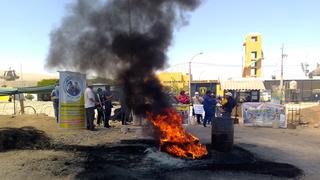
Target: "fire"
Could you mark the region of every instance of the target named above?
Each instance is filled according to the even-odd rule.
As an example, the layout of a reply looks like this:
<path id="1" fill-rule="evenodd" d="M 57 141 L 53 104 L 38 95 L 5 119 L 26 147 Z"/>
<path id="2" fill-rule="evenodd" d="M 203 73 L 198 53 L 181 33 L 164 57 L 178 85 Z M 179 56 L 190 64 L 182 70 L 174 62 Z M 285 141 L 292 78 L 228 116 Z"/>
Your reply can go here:
<path id="1" fill-rule="evenodd" d="M 157 127 L 158 127 L 161 133 L 160 144 L 161 150 L 177 156 L 182 157 L 193 159 L 200 158 L 208 154 L 206 147 L 200 143 L 198 138 L 186 132 L 182 127 L 183 117 L 179 114 L 173 109 L 166 109 L 163 113 L 155 116 L 151 113 L 148 113 L 148 119 Z"/>

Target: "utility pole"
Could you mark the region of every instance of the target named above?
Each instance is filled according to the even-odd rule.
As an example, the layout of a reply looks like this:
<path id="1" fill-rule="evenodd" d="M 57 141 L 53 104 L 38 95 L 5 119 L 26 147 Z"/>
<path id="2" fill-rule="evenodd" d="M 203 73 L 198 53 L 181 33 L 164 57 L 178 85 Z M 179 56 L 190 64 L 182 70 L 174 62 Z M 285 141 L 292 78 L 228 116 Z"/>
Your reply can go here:
<path id="1" fill-rule="evenodd" d="M 245 72 L 243 71 L 245 71 L 244 68 L 244 59 L 242 55 L 241 59 L 242 65 L 241 74 L 242 78 Z"/>
<path id="2" fill-rule="evenodd" d="M 189 61 L 189 81 L 188 86 L 189 84 L 189 96 L 192 97 L 191 90 L 191 78 L 192 80 L 191 71 L 191 62 L 193 58 Z"/>
<path id="3" fill-rule="evenodd" d="M 284 58 L 285 58 L 289 55 L 285 54 L 284 53 L 284 44 L 282 44 L 281 51 L 281 70 L 280 89 L 281 95 L 280 104 L 283 104 L 284 96 L 284 88 L 283 84 L 284 86 L 283 79 L 283 62 Z"/>

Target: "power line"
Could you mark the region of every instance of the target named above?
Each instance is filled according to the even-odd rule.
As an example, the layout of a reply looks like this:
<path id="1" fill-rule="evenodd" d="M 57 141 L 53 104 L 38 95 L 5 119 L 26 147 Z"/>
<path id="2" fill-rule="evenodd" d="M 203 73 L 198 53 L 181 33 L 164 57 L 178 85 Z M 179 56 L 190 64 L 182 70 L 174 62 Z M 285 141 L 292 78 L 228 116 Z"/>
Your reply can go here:
<path id="1" fill-rule="evenodd" d="M 242 68 L 242 65 L 240 64 L 218 64 L 214 63 L 200 62 L 193 62 L 192 64 L 197 67 L 205 65 L 206 66 L 223 67 L 238 68 Z M 301 64 L 283 64 L 283 66 L 284 70 L 293 69 L 301 69 Z M 272 65 L 273 64 L 269 64 L 267 65 L 262 65 L 262 67 L 263 69 L 268 68 L 281 68 L 281 66 L 280 64 L 276 64 Z M 170 65 L 167 69 L 178 68 L 182 66 L 188 65 L 188 63 L 180 63 L 178 64 Z M 309 64 L 309 66 L 315 66 L 318 64 L 316 63 L 312 64 Z"/>
<path id="2" fill-rule="evenodd" d="M 211 63 L 199 62 L 195 62 L 192 64 L 205 65 L 213 66 L 226 67 L 242 67 L 242 65 L 238 64 L 234 65 L 228 64 L 217 64 Z M 282 65 L 285 67 L 299 67 L 300 69 L 301 65 L 299 64 L 290 64 L 288 65 Z M 274 65 L 268 64 L 270 65 L 262 65 L 262 68 L 267 67 L 278 67 L 281 65 Z M 311 65 L 315 66 L 318 64 L 314 63 L 316 64 L 308 64 Z"/>

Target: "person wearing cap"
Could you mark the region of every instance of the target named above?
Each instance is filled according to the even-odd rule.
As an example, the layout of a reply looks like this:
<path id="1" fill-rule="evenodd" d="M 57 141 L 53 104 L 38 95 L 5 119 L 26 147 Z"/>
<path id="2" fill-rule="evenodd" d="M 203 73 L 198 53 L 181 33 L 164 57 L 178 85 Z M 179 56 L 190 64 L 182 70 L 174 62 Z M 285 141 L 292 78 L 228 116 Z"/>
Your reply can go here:
<path id="1" fill-rule="evenodd" d="M 92 83 L 87 83 L 87 88 L 86 88 L 84 93 L 85 107 L 85 111 L 86 125 L 88 130 L 94 130 L 94 122 L 93 124 L 95 114 L 94 110 L 96 105 L 95 96 L 92 89 L 93 87 Z"/>
<path id="2" fill-rule="evenodd" d="M 235 102 L 232 96 L 232 93 L 231 92 L 227 92 L 225 95 L 225 97 L 222 101 L 222 117 L 225 118 L 231 118 L 231 114 L 233 109 L 235 106 Z"/>
<path id="3" fill-rule="evenodd" d="M 203 101 L 204 101 L 203 99 L 199 94 L 199 92 L 195 92 L 195 95 L 192 99 L 193 106 L 194 105 L 202 105 Z M 195 115 L 198 123 L 198 124 L 202 123 L 200 121 L 202 118 L 202 114 L 195 114 L 194 107 L 193 110 L 193 115 Z"/>
<path id="4" fill-rule="evenodd" d="M 51 99 L 53 103 L 54 111 L 54 113 L 56 118 L 57 124 L 59 121 L 59 80 L 57 80 L 54 88 L 51 93 Z"/>

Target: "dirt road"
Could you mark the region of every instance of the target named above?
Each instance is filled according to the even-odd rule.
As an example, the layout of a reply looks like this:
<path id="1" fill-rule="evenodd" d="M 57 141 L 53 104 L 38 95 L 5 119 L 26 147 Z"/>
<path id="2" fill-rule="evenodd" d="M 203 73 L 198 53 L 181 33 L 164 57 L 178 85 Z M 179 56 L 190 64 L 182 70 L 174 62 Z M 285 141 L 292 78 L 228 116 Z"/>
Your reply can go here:
<path id="1" fill-rule="evenodd" d="M 88 179 L 100 178 L 97 175 L 90 172 L 109 172 L 100 179 L 141 179 L 138 177 L 132 177 L 130 173 L 117 168 L 113 166 L 109 167 L 110 163 L 119 163 L 134 162 L 137 157 L 134 153 L 143 154 L 143 150 L 132 147 L 132 149 L 128 148 L 116 149 L 109 148 L 123 140 L 136 140 L 147 137 L 140 127 L 130 126 L 128 131 L 121 126 L 118 122 L 111 123 L 114 128 L 108 129 L 98 128 L 98 131 L 76 130 L 61 130 L 56 128 L 56 124 L 53 118 L 45 116 L 35 116 L 27 115 L 14 117 L 8 116 L 0 116 L 0 139 L 9 139 L 4 134 L 5 127 L 13 129 L 27 126 L 31 126 L 38 131 L 41 136 L 46 136 L 40 140 L 50 139 L 50 145 L 43 143 L 39 146 L 27 145 L 20 150 L 13 148 L 0 152 L 0 175 L 1 179 Z M 304 170 L 305 175 L 302 179 L 318 179 L 320 166 L 320 156 L 319 152 L 320 146 L 320 129 L 311 129 L 313 128 L 291 130 L 281 129 L 240 127 L 235 126 L 235 144 L 245 149 L 249 150 L 258 156 L 273 161 L 292 164 Z M 224 179 L 278 179 L 278 177 L 241 172 L 219 171 L 209 172 L 206 170 L 199 170 L 195 171 L 189 170 L 188 171 L 168 172 L 161 177 L 165 179 Z M 199 137 L 202 143 L 210 143 L 210 128 L 205 128 L 201 126 L 189 126 L 185 128 Z M 113 152 L 120 157 L 115 161 L 108 161 L 108 163 L 101 161 L 101 157 L 107 156 L 108 159 Z M 124 171 L 121 175 L 117 174 L 117 178 L 111 173 Z M 26 138 L 30 135 L 27 134 L 18 138 Z M 36 142 L 37 139 L 31 139 Z M 108 149 L 104 146 L 108 145 Z"/>

